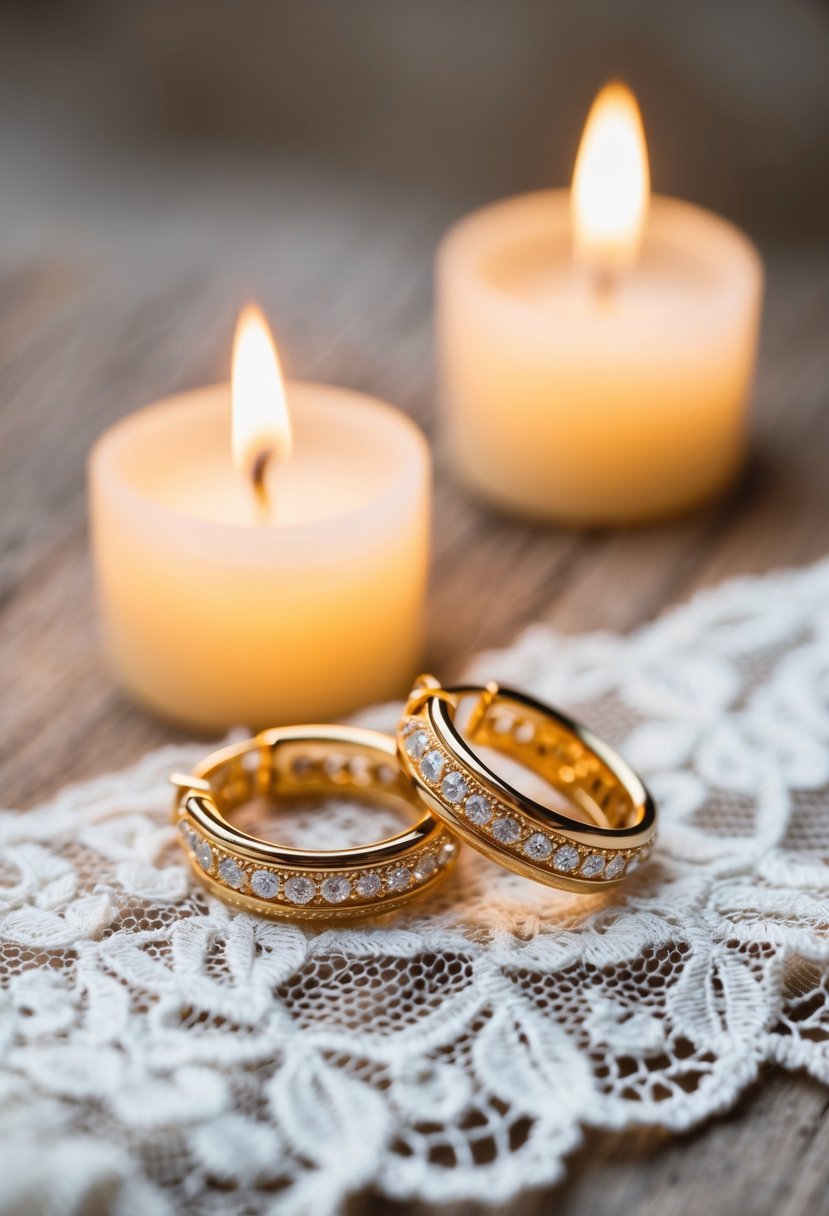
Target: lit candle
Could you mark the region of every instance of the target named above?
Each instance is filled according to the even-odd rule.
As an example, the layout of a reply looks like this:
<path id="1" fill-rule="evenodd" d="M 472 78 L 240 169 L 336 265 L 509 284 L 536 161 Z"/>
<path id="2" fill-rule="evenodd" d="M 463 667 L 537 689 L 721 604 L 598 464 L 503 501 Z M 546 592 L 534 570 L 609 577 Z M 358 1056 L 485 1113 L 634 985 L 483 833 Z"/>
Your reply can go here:
<path id="1" fill-rule="evenodd" d="M 682 201 L 650 195 L 646 144 L 635 100 L 625 87 L 611 84 L 594 102 L 578 155 L 572 190 L 543 191 L 502 201 L 463 219 L 443 240 L 437 267 L 438 339 L 445 421 L 453 463 L 461 479 L 475 492 L 509 510 L 564 522 L 599 524 L 632 522 L 674 513 L 717 495 L 739 470 L 746 448 L 745 409 L 755 361 L 763 278 L 759 254 L 746 236 L 721 218 Z"/>
<path id="2" fill-rule="evenodd" d="M 423 434 L 398 409 L 341 387 L 282 381 L 273 345 L 261 314 L 250 308 L 241 317 L 235 345 L 232 389 L 224 384 L 166 399 L 121 420 L 99 439 L 91 455 L 89 469 L 93 547 L 107 650 L 122 682 L 141 703 L 167 718 L 206 729 L 329 720 L 358 706 L 401 694 L 417 668 L 428 553 L 430 460 Z"/>

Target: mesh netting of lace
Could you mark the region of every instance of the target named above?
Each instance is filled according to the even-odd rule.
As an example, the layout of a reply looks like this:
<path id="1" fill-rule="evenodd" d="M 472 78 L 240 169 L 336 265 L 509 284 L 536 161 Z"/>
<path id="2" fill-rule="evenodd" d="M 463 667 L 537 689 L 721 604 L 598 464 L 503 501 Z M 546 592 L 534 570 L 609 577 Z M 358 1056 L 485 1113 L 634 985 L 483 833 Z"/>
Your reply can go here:
<path id="1" fill-rule="evenodd" d="M 647 1123 L 681 1131 L 728 1107 L 769 1061 L 829 1082 L 829 565 L 726 583 L 629 636 L 562 637 L 536 626 L 508 649 L 481 657 L 469 675 L 516 684 L 589 720 L 645 772 L 661 807 L 661 833 L 654 860 L 611 897 L 556 893 L 504 872 L 468 850 L 438 899 L 394 920 L 358 927 L 310 930 L 233 913 L 192 885 L 168 825 L 167 773 L 198 760 L 203 747 L 162 749 L 128 770 L 67 789 L 35 811 L 0 815 L 0 1212 L 64 1213 L 94 1204 L 116 1215 L 225 1212 L 266 1213 L 335 1213 L 350 1194 L 371 1185 L 399 1199 L 499 1201 L 561 1177 L 585 1127 L 616 1129 Z M 390 706 L 361 719 L 392 729 L 397 711 Z M 340 829 L 353 835 L 353 809 L 344 809 Z M 326 841 L 338 820 L 334 810 L 326 818 Z"/>

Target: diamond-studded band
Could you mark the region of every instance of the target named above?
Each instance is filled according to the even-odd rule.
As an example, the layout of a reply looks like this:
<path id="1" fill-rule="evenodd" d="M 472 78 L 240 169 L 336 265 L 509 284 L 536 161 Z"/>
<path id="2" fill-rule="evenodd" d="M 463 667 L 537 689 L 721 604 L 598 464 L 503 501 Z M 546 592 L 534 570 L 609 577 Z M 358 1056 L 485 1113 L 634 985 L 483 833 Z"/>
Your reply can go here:
<path id="1" fill-rule="evenodd" d="M 400 769 L 393 738 L 368 730 L 335 725 L 274 728 L 208 756 L 192 775 L 171 777 L 177 789 L 173 812 L 183 846 L 196 875 L 215 894 L 239 908 L 273 917 L 338 920 L 388 912 L 433 888 L 453 866 L 459 846 L 451 831 L 425 807 Z M 284 801 L 336 795 L 406 810 L 415 822 L 396 836 L 350 849 L 313 851 L 284 846 L 250 835 L 233 824 L 230 812 L 257 797 L 267 797 L 279 805 Z"/>
<path id="2" fill-rule="evenodd" d="M 402 766 L 425 801 L 452 831 L 484 855 L 516 872 L 551 886 L 584 892 L 617 885 L 647 857 L 655 836 L 656 806 L 642 781 L 616 752 L 585 727 L 548 706 L 521 693 L 495 685 L 443 688 L 433 676 L 422 676 L 413 690 L 400 724 L 397 743 Z M 568 807 L 585 816 L 587 822 L 533 800 L 503 779 L 477 755 L 477 748 L 490 748 L 541 777 Z M 461 725 L 463 709 L 471 702 L 468 721 Z"/>

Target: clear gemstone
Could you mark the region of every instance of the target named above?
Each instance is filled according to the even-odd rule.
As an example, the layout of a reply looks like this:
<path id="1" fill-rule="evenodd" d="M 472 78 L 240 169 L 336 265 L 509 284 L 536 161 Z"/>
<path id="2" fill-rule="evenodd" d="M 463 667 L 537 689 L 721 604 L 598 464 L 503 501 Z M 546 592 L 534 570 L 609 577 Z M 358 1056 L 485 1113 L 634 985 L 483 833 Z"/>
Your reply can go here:
<path id="1" fill-rule="evenodd" d="M 406 738 L 404 747 L 407 753 L 414 759 L 419 759 L 423 756 L 429 745 L 429 736 L 424 730 L 416 730 Z"/>
<path id="2" fill-rule="evenodd" d="M 439 780 L 445 766 L 445 760 L 441 753 L 436 750 L 432 750 L 424 755 L 420 763 L 420 768 L 423 775 L 427 781 L 434 782 Z"/>
<path id="3" fill-rule="evenodd" d="M 395 891 L 403 891 L 407 889 L 410 883 L 412 875 L 410 869 L 403 867 L 399 867 L 391 872 L 388 876 L 387 883 L 390 890 Z"/>
<path id="4" fill-rule="evenodd" d="M 571 872 L 578 864 L 580 859 L 577 849 L 571 845 L 564 845 L 556 851 L 553 860 L 554 868 L 561 872 Z"/>
<path id="5" fill-rule="evenodd" d="M 347 765 L 347 774 L 353 784 L 363 787 L 367 787 L 371 785 L 373 781 L 373 770 L 367 757 L 358 755 L 350 758 Z"/>
<path id="6" fill-rule="evenodd" d="M 488 799 L 481 795 L 476 794 L 469 797 L 465 804 L 465 813 L 467 818 L 473 823 L 477 825 L 484 825 L 489 822 L 492 817 L 492 807 Z"/>
<path id="7" fill-rule="evenodd" d="M 534 833 L 524 842 L 523 849 L 524 853 L 529 857 L 535 860 L 546 860 L 550 855 L 552 851 L 552 845 L 549 839 L 541 833 Z"/>
<path id="8" fill-rule="evenodd" d="M 284 894 L 290 902 L 302 905 L 311 901 L 316 893 L 316 887 L 314 882 L 303 876 L 294 876 L 287 880 L 284 887 Z"/>
<path id="9" fill-rule="evenodd" d="M 375 873 L 369 872 L 362 875 L 356 884 L 358 893 L 364 897 L 374 897 L 380 892 L 382 884 L 380 877 Z"/>
<path id="10" fill-rule="evenodd" d="M 598 853 L 592 853 L 587 857 L 582 866 L 580 872 L 586 877 L 591 878 L 600 874 L 604 868 L 605 864 L 605 860 L 603 855 Z"/>
<path id="11" fill-rule="evenodd" d="M 457 845 L 454 841 L 446 841 L 441 847 L 439 852 L 438 859 L 440 865 L 445 865 L 452 861 L 458 852 Z"/>
<path id="12" fill-rule="evenodd" d="M 335 779 L 339 778 L 343 771 L 347 770 L 348 762 L 344 756 L 329 753 L 323 761 L 323 770 L 330 778 Z"/>
<path id="13" fill-rule="evenodd" d="M 437 871 L 438 865 L 436 857 L 431 853 L 419 859 L 415 871 L 415 877 L 419 880 L 423 880 L 432 876 Z"/>
<path id="14" fill-rule="evenodd" d="M 458 803 L 462 801 L 468 792 L 468 786 L 466 780 L 460 772 L 450 772 L 443 780 L 441 786 L 441 791 L 444 798 L 451 803 Z"/>
<path id="15" fill-rule="evenodd" d="M 213 864 L 213 856 L 212 851 L 208 843 L 202 839 L 197 839 L 194 847 L 194 851 L 198 864 L 206 871 L 210 870 Z"/>
<path id="16" fill-rule="evenodd" d="M 312 759 L 308 756 L 302 755 L 298 755 L 293 758 L 291 765 L 292 771 L 294 775 L 301 778 L 307 776 L 313 771 L 314 765 Z"/>
<path id="17" fill-rule="evenodd" d="M 277 876 L 270 872 L 265 870 L 256 870 L 251 879 L 251 889 L 254 893 L 262 898 L 269 899 L 273 898 L 277 894 L 279 887 L 279 880 Z"/>
<path id="18" fill-rule="evenodd" d="M 347 899 L 351 892 L 351 884 L 349 880 L 342 876 L 331 876 L 322 883 L 321 892 L 326 901 L 333 904 L 338 904 L 343 902 Z"/>
<path id="19" fill-rule="evenodd" d="M 604 873 L 604 877 L 608 879 L 618 878 L 623 872 L 625 868 L 625 860 L 623 856 L 617 853 L 607 864 Z"/>
<path id="20" fill-rule="evenodd" d="M 192 851 L 195 848 L 198 838 L 196 834 L 187 822 L 183 820 L 179 824 L 179 832 Z"/>
<path id="21" fill-rule="evenodd" d="M 493 825 L 492 832 L 496 839 L 505 844 L 512 844 L 518 841 L 521 832 L 520 825 L 517 820 L 507 817 L 496 819 Z"/>
<path id="22" fill-rule="evenodd" d="M 627 873 L 630 874 L 634 872 L 638 868 L 641 863 L 641 856 L 637 854 L 633 854 L 628 858 L 627 865 Z"/>
<path id="23" fill-rule="evenodd" d="M 521 744 L 530 744 L 535 736 L 535 727 L 532 722 L 525 720 L 517 720 L 514 725 L 512 731 L 514 738 Z"/>
<path id="24" fill-rule="evenodd" d="M 246 877 L 245 873 L 237 863 L 233 859 L 225 858 L 219 863 L 218 870 L 220 876 L 225 883 L 235 888 L 240 889 L 245 885 Z"/>

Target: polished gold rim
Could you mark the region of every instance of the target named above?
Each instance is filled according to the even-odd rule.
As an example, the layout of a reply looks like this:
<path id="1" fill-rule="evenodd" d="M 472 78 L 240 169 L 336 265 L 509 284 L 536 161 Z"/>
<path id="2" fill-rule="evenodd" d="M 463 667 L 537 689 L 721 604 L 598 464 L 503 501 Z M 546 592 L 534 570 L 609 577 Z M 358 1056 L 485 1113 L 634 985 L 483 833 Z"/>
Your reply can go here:
<path id="1" fill-rule="evenodd" d="M 197 877 L 214 894 L 238 908 L 272 917 L 295 919 L 346 919 L 390 912 L 432 889 L 446 874 L 457 858 L 458 844 L 450 830 L 426 808 L 400 770 L 393 738 L 360 728 L 314 725 L 273 729 L 210 755 L 191 775 L 172 775 L 177 789 L 173 812 L 184 850 Z M 392 837 L 351 849 L 312 851 L 285 846 L 253 836 L 236 827 L 227 815 L 255 797 L 268 797 L 277 802 L 337 795 L 403 809 L 416 817 L 411 827 Z"/>
<path id="2" fill-rule="evenodd" d="M 453 832 L 487 857 L 530 879 L 569 890 L 589 891 L 618 885 L 648 857 L 655 836 L 656 806 L 642 781 L 617 753 L 585 727 L 548 706 L 521 693 L 494 684 L 444 689 L 432 675 L 419 678 L 408 702 L 397 733 L 400 762 L 422 798 Z M 472 746 L 492 748 L 542 777 L 571 805 L 589 818 L 589 824 L 532 800 L 504 780 L 481 760 Z M 473 703 L 463 735 L 456 724 L 456 712 L 467 699 Z"/>

